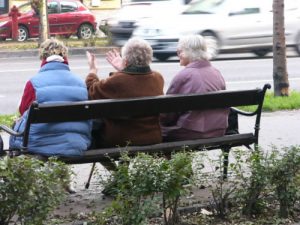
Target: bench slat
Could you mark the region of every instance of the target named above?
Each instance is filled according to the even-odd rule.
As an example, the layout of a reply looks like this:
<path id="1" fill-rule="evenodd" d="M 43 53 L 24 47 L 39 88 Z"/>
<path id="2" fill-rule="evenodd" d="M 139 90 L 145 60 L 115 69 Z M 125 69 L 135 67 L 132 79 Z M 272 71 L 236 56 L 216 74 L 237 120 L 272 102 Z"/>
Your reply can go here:
<path id="1" fill-rule="evenodd" d="M 158 144 L 143 146 L 130 146 L 126 147 L 106 148 L 89 150 L 85 152 L 82 156 L 78 157 L 60 157 L 60 160 L 66 163 L 71 164 L 76 164 L 94 162 L 99 162 L 108 161 L 108 156 L 116 159 L 120 157 L 121 153 L 128 151 L 128 155 L 134 155 L 140 152 L 153 154 L 156 153 L 160 153 L 167 154 L 172 152 L 181 151 L 184 149 L 188 150 L 197 151 L 213 149 L 220 149 L 227 146 L 232 147 L 246 145 L 250 145 L 256 142 L 256 139 L 253 133 L 248 133 L 244 134 L 227 135 L 222 137 L 214 138 L 202 139 L 183 141 L 171 142 L 167 142 Z"/>
<path id="2" fill-rule="evenodd" d="M 252 89 L 254 90 L 232 91 L 224 91 L 212 92 L 204 94 L 167 95 L 161 96 L 124 99 L 110 99 L 66 103 L 46 104 L 33 104 L 30 114 L 31 123 L 65 122 L 70 121 L 76 121 L 101 118 L 102 117 L 128 117 L 145 116 L 158 115 L 159 113 L 178 112 L 182 112 L 190 110 L 200 110 L 231 107 L 250 105 L 257 105 L 263 100 L 264 94 L 263 89 Z"/>

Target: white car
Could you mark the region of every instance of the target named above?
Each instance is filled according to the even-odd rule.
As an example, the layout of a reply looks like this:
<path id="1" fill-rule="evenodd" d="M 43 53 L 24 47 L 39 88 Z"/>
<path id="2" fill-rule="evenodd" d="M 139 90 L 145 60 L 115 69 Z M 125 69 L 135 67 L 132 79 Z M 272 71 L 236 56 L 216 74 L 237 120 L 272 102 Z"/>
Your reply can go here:
<path id="1" fill-rule="evenodd" d="M 212 59 L 220 52 L 239 52 L 250 51 L 258 56 L 263 57 L 272 50 L 273 40 L 273 21 L 272 0 L 199 0 L 191 2 L 188 8 L 180 14 L 155 20 L 154 19 L 141 21 L 133 32 L 133 36 L 139 36 L 149 41 L 153 47 L 154 53 L 154 57 L 163 61 L 176 54 L 176 48 L 178 40 L 182 35 L 191 34 L 200 34 L 206 37 Z M 300 54 L 300 0 L 285 0 L 285 23 L 286 45 L 294 47 L 298 54 Z"/>
<path id="2" fill-rule="evenodd" d="M 183 10 L 187 2 L 191 0 L 130 0 L 125 3 L 122 6 L 116 13 L 116 14 L 106 19 L 101 22 L 100 29 L 106 26 L 106 28 L 113 44 L 119 46 L 124 45 L 126 41 L 130 38 L 135 27 L 138 22 L 143 19 L 148 18 L 154 18 L 158 16 L 165 15 L 177 14 Z"/>

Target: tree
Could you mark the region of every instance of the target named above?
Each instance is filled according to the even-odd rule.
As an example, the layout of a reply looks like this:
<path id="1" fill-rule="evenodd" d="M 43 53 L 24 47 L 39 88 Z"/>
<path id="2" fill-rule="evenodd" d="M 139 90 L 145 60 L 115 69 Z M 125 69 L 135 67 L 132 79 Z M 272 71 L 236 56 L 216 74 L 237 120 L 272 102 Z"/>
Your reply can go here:
<path id="1" fill-rule="evenodd" d="M 49 38 L 49 28 L 48 19 L 47 4 L 47 0 L 31 0 L 31 5 L 32 7 L 38 15 L 39 17 L 39 35 L 40 33 L 39 40 L 39 44 L 40 44 Z"/>
<path id="2" fill-rule="evenodd" d="M 273 71 L 274 93 L 275 96 L 289 96 L 289 83 L 287 70 L 286 55 L 285 33 L 284 20 L 284 0 L 273 0 Z"/>

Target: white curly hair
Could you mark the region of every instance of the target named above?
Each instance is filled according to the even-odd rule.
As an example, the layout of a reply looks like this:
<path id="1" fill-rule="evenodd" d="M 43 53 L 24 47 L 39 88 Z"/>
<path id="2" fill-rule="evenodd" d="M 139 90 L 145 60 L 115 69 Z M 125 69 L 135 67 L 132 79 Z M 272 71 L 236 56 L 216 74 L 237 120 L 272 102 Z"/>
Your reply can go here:
<path id="1" fill-rule="evenodd" d="M 127 61 L 127 65 L 138 66 L 147 66 L 152 62 L 153 52 L 151 45 L 145 40 L 141 38 L 137 37 L 134 37 L 129 39 L 123 47 L 121 52 L 122 54 L 122 58 Z"/>
<path id="2" fill-rule="evenodd" d="M 203 36 L 195 34 L 196 35 L 190 35 L 182 36 L 179 40 L 178 44 L 177 49 L 181 51 L 185 58 L 186 57 L 189 61 L 202 60 L 207 60 L 210 58 L 208 53 L 207 50 L 207 45 L 205 40 L 203 37 Z"/>
<path id="3" fill-rule="evenodd" d="M 63 42 L 54 38 L 52 38 L 44 41 L 40 46 L 39 51 L 40 59 L 45 59 L 52 55 L 59 55 L 65 58 L 66 57 L 68 56 L 68 49 L 64 44 Z"/>

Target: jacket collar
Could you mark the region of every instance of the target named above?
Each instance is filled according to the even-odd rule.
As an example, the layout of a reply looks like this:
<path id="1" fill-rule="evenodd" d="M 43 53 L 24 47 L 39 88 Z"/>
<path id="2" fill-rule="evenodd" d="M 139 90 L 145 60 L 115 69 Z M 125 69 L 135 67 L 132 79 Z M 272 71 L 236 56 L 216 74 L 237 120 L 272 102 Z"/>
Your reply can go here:
<path id="1" fill-rule="evenodd" d="M 128 74 L 138 75 L 140 74 L 142 75 L 147 74 L 151 72 L 151 68 L 148 66 L 129 66 L 127 67 L 121 71 Z"/>
<path id="2" fill-rule="evenodd" d="M 42 66 L 40 70 L 40 72 L 46 71 L 49 70 L 70 70 L 69 66 L 66 64 L 61 62 L 51 61 L 53 62 L 49 62 Z"/>

